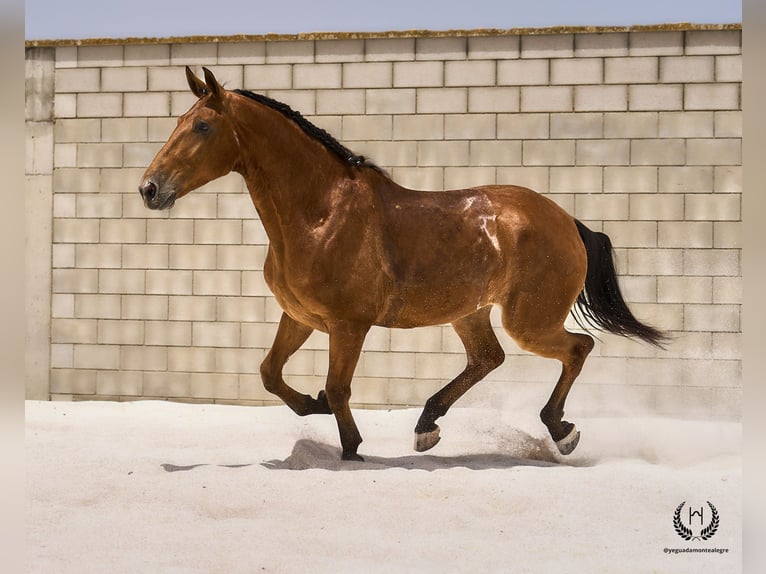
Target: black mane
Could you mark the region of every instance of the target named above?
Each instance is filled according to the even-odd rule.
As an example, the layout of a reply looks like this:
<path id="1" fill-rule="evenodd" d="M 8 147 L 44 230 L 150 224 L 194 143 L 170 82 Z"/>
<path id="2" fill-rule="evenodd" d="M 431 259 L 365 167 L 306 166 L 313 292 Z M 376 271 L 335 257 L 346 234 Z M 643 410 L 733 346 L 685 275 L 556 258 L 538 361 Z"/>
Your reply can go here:
<path id="1" fill-rule="evenodd" d="M 315 125 L 303 117 L 301 113 L 293 109 L 288 105 L 263 95 L 246 90 L 236 89 L 233 92 L 265 105 L 279 112 L 299 126 L 305 133 L 322 144 L 346 163 L 354 167 L 369 167 L 383 173 L 383 170 L 363 156 L 356 154 L 347 148 L 325 130 Z"/>

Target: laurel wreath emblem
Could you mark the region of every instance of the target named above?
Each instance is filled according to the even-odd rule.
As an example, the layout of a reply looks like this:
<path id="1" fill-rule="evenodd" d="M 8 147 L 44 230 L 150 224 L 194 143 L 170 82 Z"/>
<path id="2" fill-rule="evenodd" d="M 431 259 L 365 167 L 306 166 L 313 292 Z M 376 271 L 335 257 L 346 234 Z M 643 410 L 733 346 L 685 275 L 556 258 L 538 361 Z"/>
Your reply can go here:
<path id="1" fill-rule="evenodd" d="M 694 536 L 692 530 L 685 525 L 681 519 L 681 511 L 686 502 L 684 500 L 677 508 L 674 514 L 673 522 L 675 530 L 680 537 L 687 541 L 697 539 L 708 540 L 717 532 L 720 520 L 718 512 L 715 506 L 709 500 L 707 503 L 711 510 L 712 516 L 710 524 L 701 530 L 699 536 Z"/>

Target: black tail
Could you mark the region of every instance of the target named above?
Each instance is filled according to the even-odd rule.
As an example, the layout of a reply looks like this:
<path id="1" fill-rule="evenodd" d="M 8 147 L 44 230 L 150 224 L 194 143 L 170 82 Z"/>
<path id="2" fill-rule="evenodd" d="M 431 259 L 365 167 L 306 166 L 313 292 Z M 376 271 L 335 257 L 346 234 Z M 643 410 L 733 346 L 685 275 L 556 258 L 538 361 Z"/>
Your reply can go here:
<path id="1" fill-rule="evenodd" d="M 575 306 L 587 323 L 617 335 L 629 337 L 635 337 L 661 348 L 668 338 L 666 334 L 637 320 L 629 309 L 620 291 L 614 266 L 611 241 L 606 234 L 592 231 L 579 221 L 574 220 L 587 252 L 587 272 L 584 288 L 577 298 Z M 573 313 L 575 320 L 584 328 L 577 315 Z"/>

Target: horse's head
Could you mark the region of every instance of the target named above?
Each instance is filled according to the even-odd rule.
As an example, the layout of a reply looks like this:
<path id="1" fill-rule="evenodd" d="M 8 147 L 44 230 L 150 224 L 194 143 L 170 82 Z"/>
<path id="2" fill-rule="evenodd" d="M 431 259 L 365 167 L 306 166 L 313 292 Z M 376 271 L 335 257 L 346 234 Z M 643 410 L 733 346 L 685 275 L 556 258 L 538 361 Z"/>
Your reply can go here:
<path id="1" fill-rule="evenodd" d="M 229 95 L 208 69 L 204 68 L 205 81 L 199 80 L 187 66 L 186 75 L 191 90 L 199 100 L 178 121 L 177 126 L 144 174 L 138 189 L 147 208 L 159 210 L 171 208 L 176 200 L 193 190 L 217 178 L 225 175 L 235 168 L 239 156 L 238 141 L 231 121 L 227 112 Z"/>

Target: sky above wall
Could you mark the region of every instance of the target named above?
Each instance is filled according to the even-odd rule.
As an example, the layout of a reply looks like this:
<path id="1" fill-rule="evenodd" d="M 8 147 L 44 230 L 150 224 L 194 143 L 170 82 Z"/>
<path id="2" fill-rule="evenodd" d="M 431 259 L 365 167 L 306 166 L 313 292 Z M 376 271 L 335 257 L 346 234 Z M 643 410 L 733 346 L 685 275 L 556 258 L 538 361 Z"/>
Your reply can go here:
<path id="1" fill-rule="evenodd" d="M 187 36 L 191 35 L 286 34 L 317 32 L 368 32 L 419 29 L 431 30 L 568 26 L 621 26 L 675 23 L 723 24 L 742 22 L 742 0 L 643 0 L 636 2 L 613 0 L 380 0 L 373 2 L 358 0 L 122 0 L 27 0 L 25 4 L 25 36 L 27 40 Z"/>

